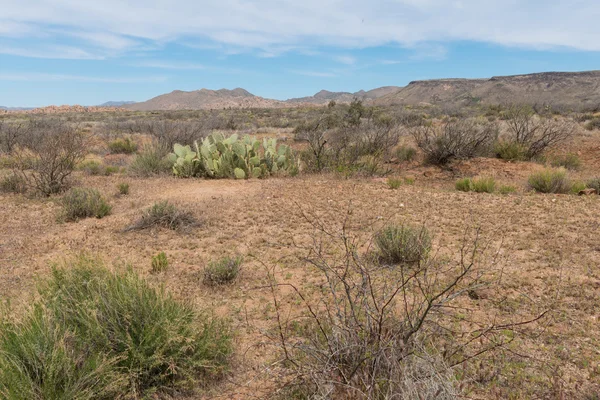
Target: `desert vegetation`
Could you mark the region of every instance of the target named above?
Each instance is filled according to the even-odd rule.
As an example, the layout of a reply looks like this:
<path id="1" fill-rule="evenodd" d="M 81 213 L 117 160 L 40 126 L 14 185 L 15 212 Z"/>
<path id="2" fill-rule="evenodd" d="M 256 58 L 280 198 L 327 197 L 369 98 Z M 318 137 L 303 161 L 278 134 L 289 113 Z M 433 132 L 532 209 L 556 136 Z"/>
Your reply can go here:
<path id="1" fill-rule="evenodd" d="M 600 393 L 599 331 L 596 319 L 600 256 L 596 245 L 600 211 L 600 159 L 595 111 L 559 110 L 539 105 L 405 106 L 374 106 L 358 100 L 318 107 L 147 112 L 134 111 L 37 115 L 10 113 L 0 115 L 0 257 L 2 261 L 0 323 L 0 399 L 216 398 L 351 399 L 527 399 L 531 398 L 592 399 Z"/>

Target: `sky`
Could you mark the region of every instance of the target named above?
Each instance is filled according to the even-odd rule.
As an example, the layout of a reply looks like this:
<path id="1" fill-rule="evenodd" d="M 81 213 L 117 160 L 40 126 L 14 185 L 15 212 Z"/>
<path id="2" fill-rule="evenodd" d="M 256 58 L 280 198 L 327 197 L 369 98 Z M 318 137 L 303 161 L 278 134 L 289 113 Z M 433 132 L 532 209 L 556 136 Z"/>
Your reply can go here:
<path id="1" fill-rule="evenodd" d="M 108 101 L 141 101 L 175 90 L 221 89 L 241 87 L 259 96 L 281 100 L 311 95 L 322 89 L 352 92 L 390 85 L 403 86 L 414 80 L 457 77 L 475 78 L 549 71 L 578 71 L 600 69 L 600 0 L 311 0 L 0 0 L 0 105 L 9 107 L 71 104 L 96 105 Z"/>

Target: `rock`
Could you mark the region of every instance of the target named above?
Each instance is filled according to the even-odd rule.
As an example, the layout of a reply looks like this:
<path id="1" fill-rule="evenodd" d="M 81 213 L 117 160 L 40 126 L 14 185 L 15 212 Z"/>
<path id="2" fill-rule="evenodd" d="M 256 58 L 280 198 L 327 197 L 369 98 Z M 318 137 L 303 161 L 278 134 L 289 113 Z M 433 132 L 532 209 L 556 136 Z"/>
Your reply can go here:
<path id="1" fill-rule="evenodd" d="M 582 190 L 577 193 L 581 196 L 586 195 L 590 195 L 597 194 L 597 193 L 596 189 L 590 188 Z"/>

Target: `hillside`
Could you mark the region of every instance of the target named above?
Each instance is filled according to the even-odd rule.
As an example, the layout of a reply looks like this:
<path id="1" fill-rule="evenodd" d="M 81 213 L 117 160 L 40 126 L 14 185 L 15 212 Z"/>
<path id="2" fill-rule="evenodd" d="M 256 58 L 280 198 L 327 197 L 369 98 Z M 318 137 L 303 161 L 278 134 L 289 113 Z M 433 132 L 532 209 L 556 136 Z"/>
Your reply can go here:
<path id="1" fill-rule="evenodd" d="M 383 87 L 374 89 L 367 91 L 361 90 L 355 93 L 345 92 L 331 92 L 326 90 L 322 90 L 312 96 L 297 98 L 296 97 L 285 101 L 291 104 L 304 103 L 322 105 L 327 105 L 331 100 L 341 103 L 349 103 L 355 98 L 361 99 L 364 101 L 369 101 L 397 91 L 402 87 L 392 86 Z"/>
<path id="2" fill-rule="evenodd" d="M 124 108 L 141 111 L 160 110 L 206 109 L 239 108 L 276 107 L 282 107 L 283 103 L 279 101 L 267 99 L 254 95 L 245 90 L 240 88 L 230 90 L 225 89 L 215 90 L 203 89 L 189 92 L 177 90 L 167 94 L 160 95 L 144 102 L 124 106 Z"/>
<path id="3" fill-rule="evenodd" d="M 581 106 L 600 105 L 600 71 L 589 71 L 587 72 L 550 72 L 522 75 L 493 77 L 488 79 L 445 79 L 418 81 L 414 81 L 402 89 L 375 100 L 375 104 L 384 105 L 396 104 L 401 105 L 429 103 L 440 105 L 464 105 L 479 104 L 533 103 L 572 106 Z"/>
<path id="4" fill-rule="evenodd" d="M 211 109 L 231 108 L 248 108 L 269 107 L 276 108 L 309 105 L 326 105 L 332 100 L 341 103 L 350 103 L 354 98 L 358 98 L 369 101 L 396 91 L 401 88 L 393 86 L 389 86 L 366 91 L 362 90 L 356 93 L 344 92 L 333 92 L 322 90 L 314 95 L 300 98 L 294 98 L 284 101 L 269 99 L 256 96 L 241 88 L 230 90 L 225 89 L 215 90 L 203 89 L 189 92 L 176 90 L 170 93 L 161 95 L 144 102 L 125 105 L 123 107 L 132 110 L 148 111 L 153 110 Z"/>

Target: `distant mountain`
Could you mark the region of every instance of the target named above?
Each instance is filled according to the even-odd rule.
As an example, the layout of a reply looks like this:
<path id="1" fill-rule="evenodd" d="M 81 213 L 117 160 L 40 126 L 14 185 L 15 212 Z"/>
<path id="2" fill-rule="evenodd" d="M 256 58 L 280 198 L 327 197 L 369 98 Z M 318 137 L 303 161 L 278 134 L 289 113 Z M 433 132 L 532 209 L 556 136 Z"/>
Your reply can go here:
<path id="1" fill-rule="evenodd" d="M 293 98 L 285 101 L 288 103 L 294 104 L 299 103 L 305 103 L 321 105 L 328 104 L 331 100 L 341 103 L 348 103 L 356 98 L 367 101 L 375 99 L 397 91 L 401 89 L 401 87 L 393 86 L 387 86 L 367 91 L 362 90 L 354 93 L 346 92 L 331 92 L 326 90 L 322 90 L 312 96 L 297 98 Z"/>
<path id="2" fill-rule="evenodd" d="M 425 103 L 440 105 L 502 104 L 515 103 L 542 104 L 572 106 L 600 106 L 600 71 L 589 71 L 585 72 L 549 72 L 510 76 L 499 76 L 486 79 L 442 79 L 411 82 L 405 87 L 376 99 L 373 103 L 381 105 L 403 105 Z"/>
<path id="3" fill-rule="evenodd" d="M 10 107 L 0 106 L 0 110 L 11 111 L 17 111 L 30 110 L 34 108 L 29 107 Z"/>
<path id="4" fill-rule="evenodd" d="M 123 107 L 132 110 L 148 111 L 151 110 L 172 110 L 195 109 L 206 109 L 239 108 L 282 107 L 283 103 L 276 100 L 266 99 L 252 94 L 242 88 L 237 88 L 232 90 L 225 89 L 215 90 L 203 89 L 189 92 L 176 90 L 170 93 L 161 95 L 144 102 L 131 104 Z"/>
<path id="5" fill-rule="evenodd" d="M 132 101 L 108 101 L 97 106 L 100 107 L 120 107 L 126 105 L 133 104 L 136 102 Z"/>

